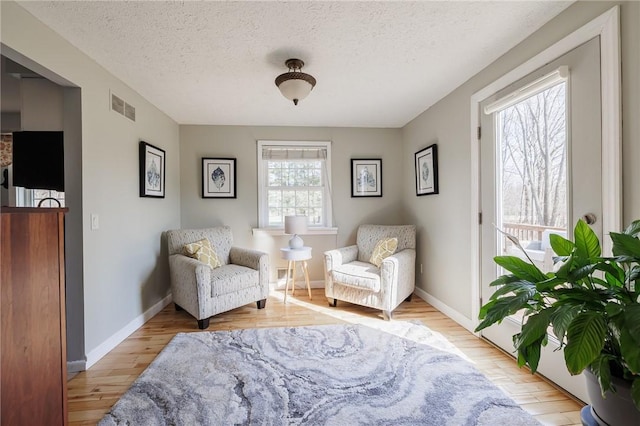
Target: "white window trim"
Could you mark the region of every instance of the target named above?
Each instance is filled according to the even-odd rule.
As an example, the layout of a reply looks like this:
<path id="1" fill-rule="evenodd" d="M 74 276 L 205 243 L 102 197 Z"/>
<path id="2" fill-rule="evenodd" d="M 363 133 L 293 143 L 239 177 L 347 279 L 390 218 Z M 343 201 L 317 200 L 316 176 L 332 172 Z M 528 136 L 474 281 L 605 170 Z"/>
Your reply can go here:
<path id="1" fill-rule="evenodd" d="M 26 207 L 34 207 L 33 192 L 22 187 L 14 187 L 16 203 L 15 206 Z"/>
<path id="2" fill-rule="evenodd" d="M 333 227 L 332 211 L 331 164 L 331 141 L 292 141 L 270 140 L 257 140 L 258 188 L 258 220 L 259 228 L 254 229 L 254 235 L 258 230 L 267 231 L 272 235 L 279 235 L 275 232 L 284 228 L 268 226 L 268 210 L 266 207 L 266 194 L 264 190 L 265 184 L 264 180 L 266 171 L 262 157 L 263 146 L 288 146 L 297 147 L 304 146 L 324 148 L 327 152 L 327 157 L 325 161 L 326 167 L 326 181 L 325 192 L 323 198 L 323 212 L 326 218 L 326 223 L 320 227 L 309 227 L 309 234 L 332 234 L 337 233 L 337 229 Z"/>

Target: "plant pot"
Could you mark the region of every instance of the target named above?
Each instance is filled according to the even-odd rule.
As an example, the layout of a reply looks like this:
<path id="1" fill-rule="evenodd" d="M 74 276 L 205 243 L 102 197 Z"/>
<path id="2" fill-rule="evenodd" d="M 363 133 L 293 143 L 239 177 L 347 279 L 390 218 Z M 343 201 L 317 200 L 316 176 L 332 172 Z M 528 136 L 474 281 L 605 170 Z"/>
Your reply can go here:
<path id="1" fill-rule="evenodd" d="M 584 369 L 587 385 L 587 390 L 591 405 L 591 413 L 593 417 L 600 426 L 636 426 L 640 425 L 640 412 L 634 405 L 631 395 L 631 382 L 616 377 L 612 377 L 612 382 L 616 390 L 614 393 L 607 391 L 603 399 L 600 387 L 597 379 L 589 369 Z"/>

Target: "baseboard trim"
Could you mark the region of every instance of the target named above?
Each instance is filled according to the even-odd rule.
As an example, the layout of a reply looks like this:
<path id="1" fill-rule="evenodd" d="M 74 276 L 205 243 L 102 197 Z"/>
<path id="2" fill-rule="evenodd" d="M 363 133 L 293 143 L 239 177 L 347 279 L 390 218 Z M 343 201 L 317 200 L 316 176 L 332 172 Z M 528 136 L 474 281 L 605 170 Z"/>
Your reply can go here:
<path id="1" fill-rule="evenodd" d="M 324 288 L 325 284 L 324 280 L 310 280 L 309 284 L 311 288 Z M 278 281 L 279 282 L 274 282 L 270 283 L 272 289 L 285 291 L 286 282 L 282 282 Z M 306 289 L 306 284 L 304 280 L 296 279 L 296 289 Z"/>
<path id="2" fill-rule="evenodd" d="M 67 372 L 70 373 L 74 373 L 84 371 L 86 370 L 86 361 L 84 360 L 76 360 L 74 361 L 67 361 Z"/>
<path id="3" fill-rule="evenodd" d="M 452 308 L 441 301 L 420 288 L 416 287 L 414 293 L 419 297 L 463 327 L 469 331 L 473 333 L 474 327 L 473 321 Z"/>
<path id="4" fill-rule="evenodd" d="M 172 296 L 170 293 L 142 314 L 135 318 L 124 327 L 118 331 L 92 351 L 87 354 L 86 369 L 88 369 L 128 337 L 150 319 L 158 313 L 172 301 Z"/>

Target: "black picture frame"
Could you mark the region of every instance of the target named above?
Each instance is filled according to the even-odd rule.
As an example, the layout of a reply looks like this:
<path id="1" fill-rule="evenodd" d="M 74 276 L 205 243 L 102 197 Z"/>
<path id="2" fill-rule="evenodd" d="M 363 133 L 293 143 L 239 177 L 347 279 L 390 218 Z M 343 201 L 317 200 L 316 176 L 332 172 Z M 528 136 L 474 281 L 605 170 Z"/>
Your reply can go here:
<path id="1" fill-rule="evenodd" d="M 351 159 L 351 197 L 382 197 L 382 159 Z"/>
<path id="2" fill-rule="evenodd" d="M 164 150 L 144 141 L 140 141 L 139 146 L 139 187 L 140 197 L 165 198 L 165 192 L 166 154 Z"/>
<path id="3" fill-rule="evenodd" d="M 202 198 L 229 198 L 234 199 L 237 197 L 236 186 L 236 158 L 218 158 L 202 157 Z"/>
<path id="4" fill-rule="evenodd" d="M 416 189 L 416 196 L 439 194 L 437 144 L 433 144 L 415 153 L 415 167 Z"/>

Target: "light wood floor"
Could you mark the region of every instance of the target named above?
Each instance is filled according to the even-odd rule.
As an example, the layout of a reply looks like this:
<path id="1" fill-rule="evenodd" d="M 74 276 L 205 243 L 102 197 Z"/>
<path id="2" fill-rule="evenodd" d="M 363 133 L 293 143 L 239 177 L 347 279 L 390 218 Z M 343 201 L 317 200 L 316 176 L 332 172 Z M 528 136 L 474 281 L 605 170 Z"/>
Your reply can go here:
<path id="1" fill-rule="evenodd" d="M 172 303 L 88 370 L 75 376 L 68 382 L 69 424 L 96 424 L 177 332 L 198 332 L 196 321 L 184 311 L 177 312 Z M 579 411 L 584 406 L 538 376 L 532 376 L 526 369 L 518 369 L 513 359 L 484 341 L 479 339 L 419 298 L 414 296 L 410 302 L 404 302 L 394 313 L 394 320 L 419 319 L 432 330 L 440 333 L 476 363 L 476 367 L 513 399 L 545 425 L 581 425 Z M 338 308 L 329 307 L 323 289 L 313 289 L 313 300 L 309 301 L 306 291 L 297 288 L 295 297 L 289 296 L 285 306 L 282 291 L 272 292 L 267 302 L 266 309 L 257 310 L 254 303 L 213 317 L 208 331 L 263 327 L 296 326 L 356 322 L 363 317 L 383 321 L 379 311 L 338 301 Z"/>

